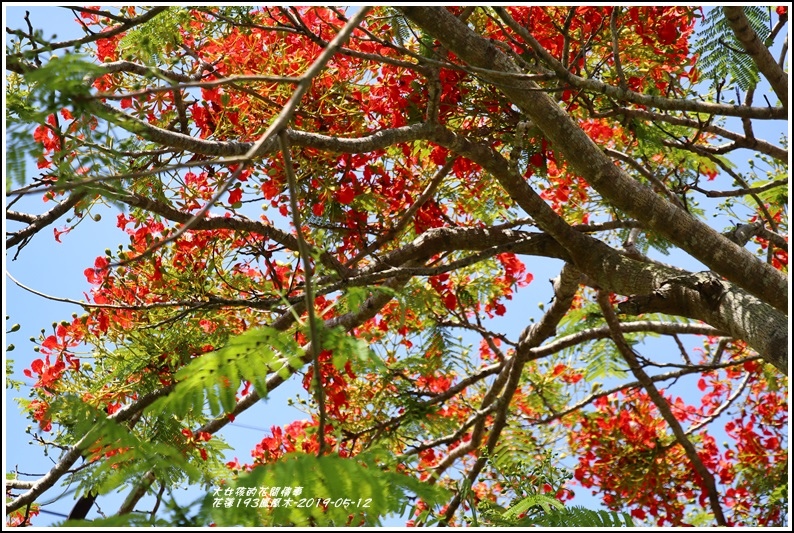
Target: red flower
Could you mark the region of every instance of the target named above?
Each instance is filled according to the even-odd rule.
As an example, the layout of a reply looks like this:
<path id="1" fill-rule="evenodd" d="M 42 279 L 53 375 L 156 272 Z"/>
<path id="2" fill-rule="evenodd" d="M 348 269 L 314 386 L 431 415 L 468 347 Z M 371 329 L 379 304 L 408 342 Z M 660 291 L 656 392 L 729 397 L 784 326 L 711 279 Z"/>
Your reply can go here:
<path id="1" fill-rule="evenodd" d="M 342 186 L 337 192 L 335 196 L 337 200 L 342 204 L 346 205 L 351 204 L 355 197 L 355 192 L 351 186 Z"/>
<path id="2" fill-rule="evenodd" d="M 123 36 L 123 34 L 118 34 L 109 38 L 101 38 L 97 40 L 97 58 L 101 61 L 115 61 L 119 59 L 119 56 L 117 48 L 118 43 Z"/>
<path id="3" fill-rule="evenodd" d="M 242 189 L 239 187 L 236 188 L 229 191 L 229 204 L 234 205 L 240 202 L 242 198 Z"/>
<path id="4" fill-rule="evenodd" d="M 51 364 L 48 355 L 45 360 L 37 359 L 32 362 L 30 370 L 27 369 L 22 372 L 28 377 L 33 377 L 31 370 L 39 376 L 38 380 L 34 386 L 36 388 L 48 389 L 59 380 L 66 368 L 65 364 L 62 360 L 58 360 L 55 364 Z M 53 339 L 54 337 L 49 337 Z"/>
<path id="5" fill-rule="evenodd" d="M 455 310 L 457 306 L 457 299 L 455 295 L 451 293 L 447 293 L 444 297 L 444 303 L 445 307 L 451 311 Z"/>
<path id="6" fill-rule="evenodd" d="M 83 271 L 89 283 L 94 285 L 98 285 L 102 283 L 107 272 L 108 260 L 102 256 L 96 257 L 94 268 L 88 268 Z"/>
<path id="7" fill-rule="evenodd" d="M 53 228 L 54 235 L 56 242 L 61 243 L 61 235 L 67 234 L 71 231 L 72 227 L 67 227 L 59 231 L 57 228 Z"/>

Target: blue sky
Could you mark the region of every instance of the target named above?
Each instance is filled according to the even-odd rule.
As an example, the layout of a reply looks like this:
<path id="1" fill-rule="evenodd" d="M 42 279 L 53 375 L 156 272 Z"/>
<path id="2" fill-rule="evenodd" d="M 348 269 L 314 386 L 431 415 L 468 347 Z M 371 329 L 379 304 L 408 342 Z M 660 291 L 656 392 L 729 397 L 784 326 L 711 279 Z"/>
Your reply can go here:
<path id="1" fill-rule="evenodd" d="M 63 235 L 61 244 L 55 243 L 51 226 L 39 234 L 19 253 L 19 257 L 12 261 L 13 253 L 6 257 L 6 270 L 21 283 L 49 295 L 80 300 L 90 288 L 82 272 L 107 248 L 113 249 L 127 237 L 115 227 L 117 209 L 108 207 L 96 212 L 102 215 L 102 221 L 84 220 L 71 234 Z M 42 328 L 50 332 L 50 324 L 82 312 L 79 307 L 52 301 L 30 294 L 4 276 L 4 313 L 8 317 L 6 329 L 18 322 L 22 329 L 6 336 L 6 344 L 13 343 L 16 349 L 7 355 L 15 361 L 13 378 L 32 386 L 33 381 L 23 376 L 21 372 L 38 356 L 32 349 L 31 337 L 38 337 Z M 241 462 L 250 462 L 250 451 L 272 425 L 282 425 L 305 416 L 287 405 L 286 399 L 303 390 L 294 379 L 291 384 L 278 389 L 264 402 L 240 416 L 221 433 L 236 450 L 228 455 L 239 458 Z M 27 444 L 31 437 L 24 432 L 30 421 L 21 416 L 13 400 L 17 393 L 6 391 L 6 415 L 3 422 L 4 447 L 3 454 L 4 470 L 10 473 L 17 465 L 21 472 L 35 476 L 44 475 L 51 465 L 51 459 L 42 456 L 40 447 Z M 524 259 L 528 269 L 535 275 L 535 282 L 508 304 L 507 321 L 500 322 L 509 334 L 516 335 L 527 325 L 530 317 L 540 318 L 538 302 L 549 302 L 552 292 L 546 280 L 558 274 L 561 262 L 535 257 Z M 60 39 L 82 35 L 68 10 L 54 7 L 4 6 L 4 24 L 10 27 L 22 27 L 24 12 L 30 10 L 34 27 L 43 28 L 46 33 L 57 33 Z M 15 205 L 17 211 L 38 213 L 46 211 L 52 204 L 43 204 L 39 196 L 29 196 Z M 645 354 L 678 352 L 672 341 L 658 341 L 645 346 L 640 350 Z M 705 269 L 690 258 L 681 254 L 655 258 L 694 270 Z M 70 495 L 59 499 L 44 509 L 57 513 L 67 514 L 75 501 Z M 575 504 L 596 507 L 597 500 L 589 496 L 588 491 L 580 488 Z M 755 126 L 759 137 L 775 141 L 779 135 L 771 135 L 767 125 L 759 124 Z M 47 493 L 40 501 L 56 498 L 66 490 L 59 485 Z M 45 525 L 61 518 L 42 514 L 33 522 L 37 525 Z M 119 504 L 111 499 L 103 501 L 103 510 L 111 515 Z M 204 493 L 193 490 L 184 494 L 184 502 L 191 501 Z M 35 174 L 35 164 L 30 164 L 28 175 Z M 60 228 L 65 224 L 62 218 L 55 227 Z M 742 154 L 734 158 L 740 164 Z M 401 525 L 405 521 L 396 521 L 393 525 Z"/>

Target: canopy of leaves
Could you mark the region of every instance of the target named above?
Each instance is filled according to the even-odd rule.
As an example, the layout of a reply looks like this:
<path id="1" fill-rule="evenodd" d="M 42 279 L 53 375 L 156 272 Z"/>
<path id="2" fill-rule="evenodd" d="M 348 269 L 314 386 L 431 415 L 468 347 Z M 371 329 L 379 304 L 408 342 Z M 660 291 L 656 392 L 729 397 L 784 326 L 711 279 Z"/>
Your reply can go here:
<path id="1" fill-rule="evenodd" d="M 36 29 L 38 12 L 7 22 L 6 75 L 6 248 L 10 259 L 24 259 L 33 240 L 48 243 L 52 262 L 67 240 L 85 239 L 92 250 L 81 279 L 62 279 L 63 286 L 79 285 L 82 301 L 28 291 L 82 310 L 38 333 L 40 324 L 9 327 L 9 335 L 33 327 L 29 350 L 18 349 L 21 373 L 7 360 L 8 388 L 31 391 L 17 402 L 30 421 L 31 447 L 8 435 L 20 471 L 7 473 L 7 524 L 35 525 L 51 493 L 73 486 L 79 499 L 67 525 L 376 526 L 397 520 L 412 525 L 587 527 L 711 525 L 780 526 L 788 521 L 788 88 L 785 8 L 701 9 L 677 6 L 373 7 L 69 7 L 79 37 L 58 42 Z M 244 413 L 257 417 L 261 434 L 247 462 L 226 430 Z M 55 461 L 49 472 L 27 479 L 27 454 L 36 445 Z M 270 400 L 288 388 L 294 421 L 281 424 L 283 407 Z M 117 512 L 93 505 L 119 490 L 126 496 Z M 207 496 L 185 507 L 174 494 L 185 486 Z M 89 222 L 116 232 L 116 241 L 99 243 Z M 20 304 L 9 302 L 9 315 L 19 322 Z"/>

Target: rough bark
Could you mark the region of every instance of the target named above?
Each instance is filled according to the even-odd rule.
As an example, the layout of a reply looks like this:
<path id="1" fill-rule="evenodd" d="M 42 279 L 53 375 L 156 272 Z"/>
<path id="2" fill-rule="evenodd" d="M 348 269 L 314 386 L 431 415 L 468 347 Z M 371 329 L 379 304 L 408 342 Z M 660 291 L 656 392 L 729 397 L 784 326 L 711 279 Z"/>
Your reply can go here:
<path id="1" fill-rule="evenodd" d="M 727 21 L 737 38 L 763 75 L 769 82 L 773 90 L 780 100 L 784 108 L 788 108 L 789 89 L 788 76 L 775 60 L 767 48 L 752 28 L 741 6 L 723 6 L 723 11 Z"/>
<path id="2" fill-rule="evenodd" d="M 484 70 L 478 75 L 499 89 L 529 118 L 537 125 L 575 172 L 581 176 L 608 201 L 614 206 L 641 221 L 649 228 L 671 241 L 710 268 L 781 311 L 788 309 L 788 286 L 786 276 L 769 265 L 760 261 L 748 251 L 731 242 L 714 230 L 685 211 L 657 196 L 651 189 L 636 181 L 613 163 L 560 106 L 533 81 L 507 78 L 518 71 L 511 58 L 487 40 L 473 31 L 443 7 L 406 7 L 401 9 L 405 15 L 467 64 Z"/>

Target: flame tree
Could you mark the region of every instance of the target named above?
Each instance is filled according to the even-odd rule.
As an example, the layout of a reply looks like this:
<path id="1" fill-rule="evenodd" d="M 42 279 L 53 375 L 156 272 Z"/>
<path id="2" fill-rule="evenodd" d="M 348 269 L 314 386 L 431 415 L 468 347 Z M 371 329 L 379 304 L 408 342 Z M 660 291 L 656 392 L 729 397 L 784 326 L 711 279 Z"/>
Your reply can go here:
<path id="1" fill-rule="evenodd" d="M 7 522 L 29 525 L 49 488 L 63 483 L 79 487 L 71 519 L 83 519 L 105 494 L 126 487 L 126 501 L 95 524 L 374 525 L 396 512 L 413 524 L 780 525 L 787 521 L 788 223 L 787 139 L 763 138 L 770 124 L 785 129 L 788 111 L 786 8 L 562 7 L 247 8 L 237 7 L 70 8 L 84 37 L 53 41 L 35 29 L 35 12 L 9 31 L 6 58 L 7 255 L 13 260 L 32 239 L 79 239 L 88 236 L 98 208 L 116 206 L 119 239 L 85 261 L 85 294 L 77 312 L 34 340 L 35 360 L 20 372 L 32 383 L 32 399 L 20 400 L 36 439 L 55 460 L 49 472 L 35 479 L 7 478 Z M 267 419 L 267 394 L 290 383 L 305 388 L 302 419 L 268 430 L 247 461 L 228 461 L 222 429 L 247 410 Z M 533 261 L 541 257 L 557 269 L 548 301 L 532 312 Z M 182 485 L 219 487 L 193 510 L 177 507 L 166 495 Z M 613 514 L 566 505 L 577 491 L 595 493 Z M 45 201 L 42 213 L 21 213 L 14 205 L 25 194 Z M 146 494 L 155 495 L 150 513 L 132 512 Z"/>

